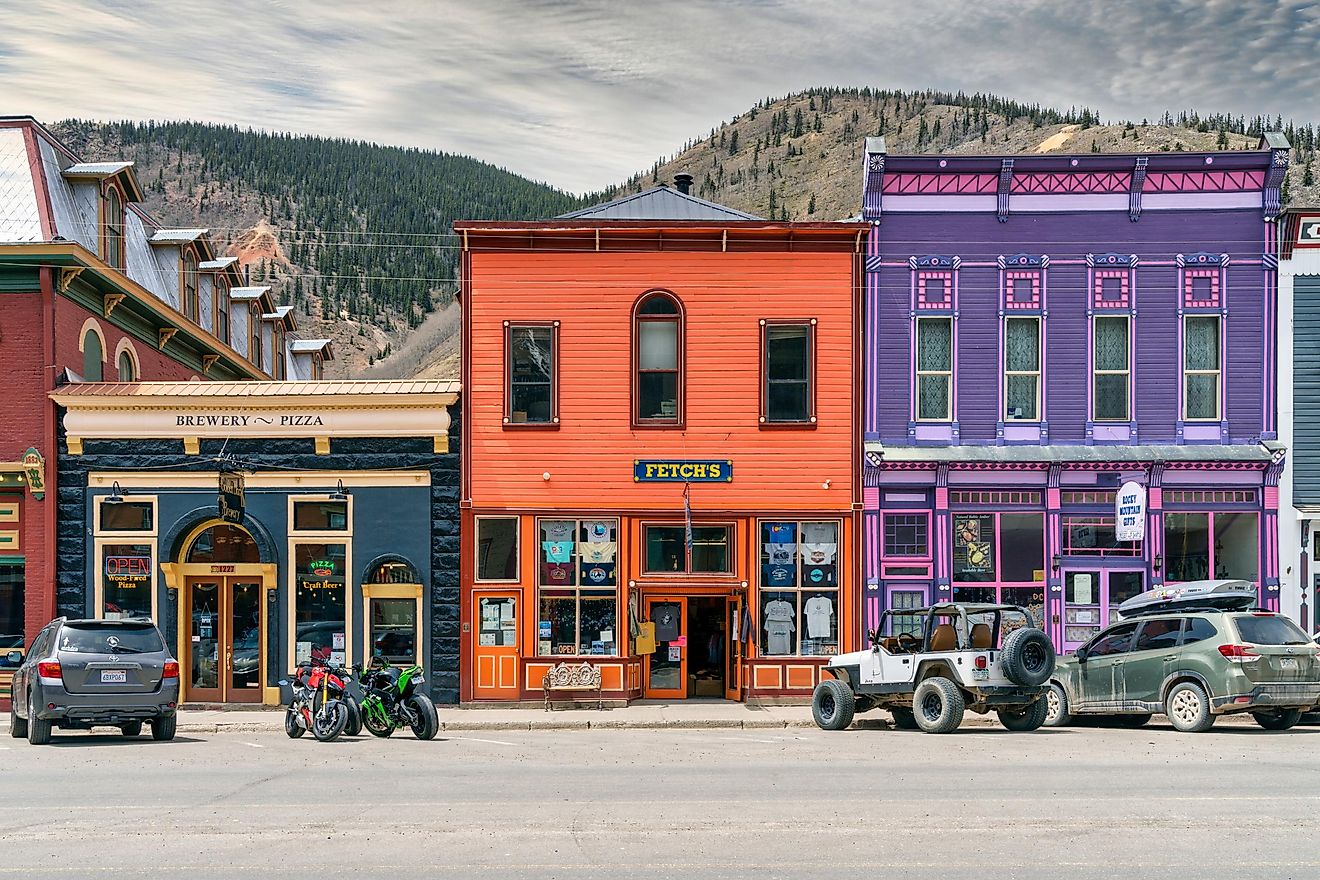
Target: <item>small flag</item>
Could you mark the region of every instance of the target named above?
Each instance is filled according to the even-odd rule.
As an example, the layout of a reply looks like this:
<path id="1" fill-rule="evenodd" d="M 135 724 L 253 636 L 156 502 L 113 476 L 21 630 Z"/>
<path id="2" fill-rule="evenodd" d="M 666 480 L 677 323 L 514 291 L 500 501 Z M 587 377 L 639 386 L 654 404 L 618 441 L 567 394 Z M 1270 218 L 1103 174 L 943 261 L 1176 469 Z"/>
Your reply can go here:
<path id="1" fill-rule="evenodd" d="M 692 519 L 690 497 L 690 484 L 685 483 L 683 495 L 685 522 L 685 541 L 687 554 L 690 566 L 693 544 Z"/>

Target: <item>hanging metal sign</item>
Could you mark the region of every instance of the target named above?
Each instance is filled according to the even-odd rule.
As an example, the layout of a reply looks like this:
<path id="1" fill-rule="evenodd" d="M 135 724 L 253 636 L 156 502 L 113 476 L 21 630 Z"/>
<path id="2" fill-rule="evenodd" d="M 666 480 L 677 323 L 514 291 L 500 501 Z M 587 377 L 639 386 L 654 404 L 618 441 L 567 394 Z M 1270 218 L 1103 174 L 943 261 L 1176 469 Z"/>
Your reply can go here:
<path id="1" fill-rule="evenodd" d="M 1145 536 L 1147 496 L 1145 487 L 1134 481 L 1129 481 L 1122 484 L 1115 497 L 1115 512 L 1116 540 L 1121 541 L 1143 541 Z"/>
<path id="2" fill-rule="evenodd" d="M 218 505 L 220 517 L 225 522 L 240 523 L 244 520 L 245 500 L 245 483 L 243 475 L 237 472 L 229 473 L 221 472 L 219 476 L 218 491 Z"/>

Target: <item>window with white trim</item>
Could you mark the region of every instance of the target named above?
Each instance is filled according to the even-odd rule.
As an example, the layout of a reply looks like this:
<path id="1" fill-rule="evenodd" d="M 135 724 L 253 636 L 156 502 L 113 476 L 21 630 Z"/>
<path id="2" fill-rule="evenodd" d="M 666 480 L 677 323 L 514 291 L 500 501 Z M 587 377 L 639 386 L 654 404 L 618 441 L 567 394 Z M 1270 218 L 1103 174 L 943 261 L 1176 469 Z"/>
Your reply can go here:
<path id="1" fill-rule="evenodd" d="M 1184 320 L 1183 349 L 1183 418 L 1188 421 L 1216 421 L 1220 419 L 1222 363 L 1221 356 L 1221 318 L 1216 315 L 1189 315 Z"/>
<path id="2" fill-rule="evenodd" d="M 1010 317 L 1005 320 L 1004 354 L 1003 359 L 1005 399 L 1004 421 L 1038 421 L 1040 417 L 1040 319 L 1035 317 Z"/>
<path id="3" fill-rule="evenodd" d="M 1131 369 L 1130 338 L 1130 317 L 1106 315 L 1095 317 L 1092 358 L 1093 386 L 1092 421 L 1130 421 L 1130 391 Z"/>
<path id="4" fill-rule="evenodd" d="M 917 347 L 916 408 L 916 421 L 952 421 L 953 373 L 953 319 L 949 317 L 922 317 L 917 319 L 916 343 Z"/>

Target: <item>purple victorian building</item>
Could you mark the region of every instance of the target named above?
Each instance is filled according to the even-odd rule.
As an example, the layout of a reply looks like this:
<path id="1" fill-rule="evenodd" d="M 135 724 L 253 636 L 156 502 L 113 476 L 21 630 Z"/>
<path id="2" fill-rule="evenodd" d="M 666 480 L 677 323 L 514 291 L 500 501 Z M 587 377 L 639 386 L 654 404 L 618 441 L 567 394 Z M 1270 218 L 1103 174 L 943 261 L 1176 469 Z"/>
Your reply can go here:
<path id="1" fill-rule="evenodd" d="M 1278 607 L 1278 478 L 1284 454 L 1276 436 L 1276 217 L 1289 149 L 1282 137 L 1270 135 L 1256 151 L 1135 155 L 887 156 L 880 138 L 867 139 L 863 218 L 874 226 L 868 240 L 864 378 L 865 628 L 874 627 L 882 610 L 942 600 L 1014 602 L 1037 610 L 1060 650 L 1077 646 L 1113 619 L 1120 601 L 1163 584 L 1213 577 L 1243 578 L 1259 584 L 1263 605 Z"/>

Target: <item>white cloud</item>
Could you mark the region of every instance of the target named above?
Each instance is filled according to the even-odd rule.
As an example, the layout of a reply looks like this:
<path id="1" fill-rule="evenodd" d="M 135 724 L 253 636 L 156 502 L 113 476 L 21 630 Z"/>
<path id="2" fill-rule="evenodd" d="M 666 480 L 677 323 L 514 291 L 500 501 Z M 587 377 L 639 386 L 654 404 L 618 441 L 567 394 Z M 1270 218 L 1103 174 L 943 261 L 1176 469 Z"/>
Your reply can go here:
<path id="1" fill-rule="evenodd" d="M 155 0 L 110 3 L 87 0 L 38 0 L 6 9 L 0 40 L 0 109 L 44 118 L 182 118 L 366 139 L 466 153 L 579 192 L 618 182 L 761 98 L 826 84 L 993 92 L 1050 106 L 1087 105 L 1112 118 L 1156 117 L 1167 109 L 1293 116 L 1308 121 L 1319 116 L 1309 84 L 1320 74 L 1320 15 L 1313 3 L 1252 0 L 1161 0 L 1090 3 L 1079 0 L 1009 0 L 973 5 L 955 0 L 815 0 L 672 0 L 666 4 L 628 0 L 443 0 L 388 3 Z"/>

